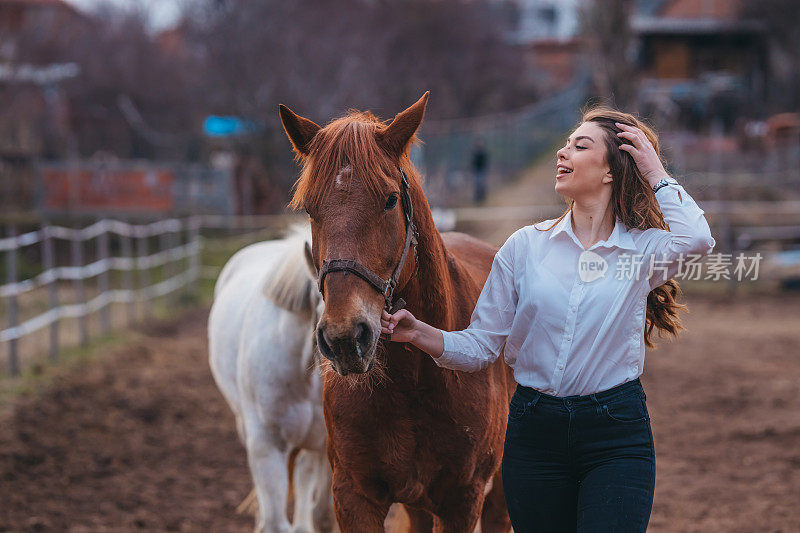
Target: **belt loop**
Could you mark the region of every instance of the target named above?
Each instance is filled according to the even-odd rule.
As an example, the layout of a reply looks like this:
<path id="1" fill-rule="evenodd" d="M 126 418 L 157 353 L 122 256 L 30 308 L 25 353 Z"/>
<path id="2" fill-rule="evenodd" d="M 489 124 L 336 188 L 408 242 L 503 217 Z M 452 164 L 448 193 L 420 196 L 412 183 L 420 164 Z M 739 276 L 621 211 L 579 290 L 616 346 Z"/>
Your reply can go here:
<path id="1" fill-rule="evenodd" d="M 535 389 L 533 389 L 534 393 L 534 395 L 532 399 L 528 402 L 528 406 L 531 407 L 535 406 L 538 402 L 542 395 L 543 394 L 539 391 Z"/>
<path id="2" fill-rule="evenodd" d="M 595 393 L 593 393 L 589 395 L 591 399 L 594 403 L 595 410 L 598 415 L 602 413 L 601 412 L 602 406 Z"/>

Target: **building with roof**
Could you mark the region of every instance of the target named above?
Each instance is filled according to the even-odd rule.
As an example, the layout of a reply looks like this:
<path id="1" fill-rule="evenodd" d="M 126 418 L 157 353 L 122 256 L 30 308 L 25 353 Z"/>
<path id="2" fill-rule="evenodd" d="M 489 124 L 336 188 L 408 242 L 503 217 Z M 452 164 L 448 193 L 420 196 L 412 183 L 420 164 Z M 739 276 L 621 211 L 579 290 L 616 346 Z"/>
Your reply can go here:
<path id="1" fill-rule="evenodd" d="M 743 3 L 738 0 L 640 0 L 631 22 L 631 27 L 637 40 L 638 100 L 641 108 L 647 112 L 671 115 L 680 122 L 694 128 L 700 128 L 712 121 L 721 121 L 725 129 L 730 129 L 744 106 L 751 112 L 758 112 L 765 100 L 768 75 L 768 45 L 765 27 L 761 22 L 745 18 L 742 12 Z"/>
<path id="2" fill-rule="evenodd" d="M 0 0 L 0 174 L 3 178 L 0 188 L 0 203 L 3 208 L 29 208 L 32 201 L 33 165 L 39 159 L 59 155 L 65 148 L 69 114 L 69 102 L 60 89 L 61 82 L 78 76 L 79 68 L 75 63 L 53 62 L 54 53 L 67 36 L 64 31 L 83 31 L 83 16 L 63 0 Z"/>

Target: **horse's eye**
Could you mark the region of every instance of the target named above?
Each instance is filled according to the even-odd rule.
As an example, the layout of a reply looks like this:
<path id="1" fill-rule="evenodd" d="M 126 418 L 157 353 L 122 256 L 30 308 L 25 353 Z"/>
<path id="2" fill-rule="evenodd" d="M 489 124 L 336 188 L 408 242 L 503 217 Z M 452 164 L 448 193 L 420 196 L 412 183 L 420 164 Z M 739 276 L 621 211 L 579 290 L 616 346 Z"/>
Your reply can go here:
<path id="1" fill-rule="evenodd" d="M 393 194 L 389 198 L 385 206 L 385 210 L 389 210 L 395 207 L 395 206 L 397 202 L 397 196 Z"/>

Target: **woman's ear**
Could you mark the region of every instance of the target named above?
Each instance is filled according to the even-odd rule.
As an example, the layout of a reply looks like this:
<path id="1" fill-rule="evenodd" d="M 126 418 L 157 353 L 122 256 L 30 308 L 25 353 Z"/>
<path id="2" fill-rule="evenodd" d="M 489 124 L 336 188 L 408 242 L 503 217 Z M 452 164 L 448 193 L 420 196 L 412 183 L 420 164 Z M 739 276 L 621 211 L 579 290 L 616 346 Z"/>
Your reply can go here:
<path id="1" fill-rule="evenodd" d="M 609 171 L 605 173 L 601 181 L 605 184 L 606 183 L 610 183 L 613 181 L 613 177 L 611 172 L 609 169 Z"/>

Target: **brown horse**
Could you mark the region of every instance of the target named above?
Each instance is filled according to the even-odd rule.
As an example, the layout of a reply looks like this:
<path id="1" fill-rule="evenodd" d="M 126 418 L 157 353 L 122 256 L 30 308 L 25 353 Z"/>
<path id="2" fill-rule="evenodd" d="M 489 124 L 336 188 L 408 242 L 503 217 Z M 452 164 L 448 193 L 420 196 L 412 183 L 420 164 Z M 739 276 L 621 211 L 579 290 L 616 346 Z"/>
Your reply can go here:
<path id="1" fill-rule="evenodd" d="M 315 332 L 320 350 L 330 364 L 324 378 L 323 406 L 328 435 L 328 455 L 333 471 L 333 491 L 337 519 L 343 532 L 383 531 L 383 522 L 391 503 L 401 502 L 409 513 L 414 531 L 472 532 L 480 519 L 483 533 L 510 530 L 499 474 L 509 403 L 515 384 L 511 371 L 500 359 L 480 373 L 459 373 L 438 367 L 429 355 L 409 344 L 380 341 L 380 315 L 387 301 L 363 275 L 349 269 L 329 272 L 321 284 L 326 307 Z M 386 125 L 368 112 L 353 111 L 322 128 L 281 105 L 280 119 L 303 166 L 290 207 L 304 207 L 311 217 L 313 262 L 318 270 L 335 259 L 355 261 L 386 281 L 400 263 L 394 295 L 407 301 L 406 307 L 418 318 L 445 331 L 466 328 L 497 249 L 468 235 L 452 232 L 441 234 L 436 230 L 419 175 L 409 159 L 409 148 L 421 123 L 429 93 Z M 418 237 L 404 264 L 400 259 L 407 245 L 405 212 L 412 212 Z M 405 176 L 411 207 L 403 200 Z"/>

